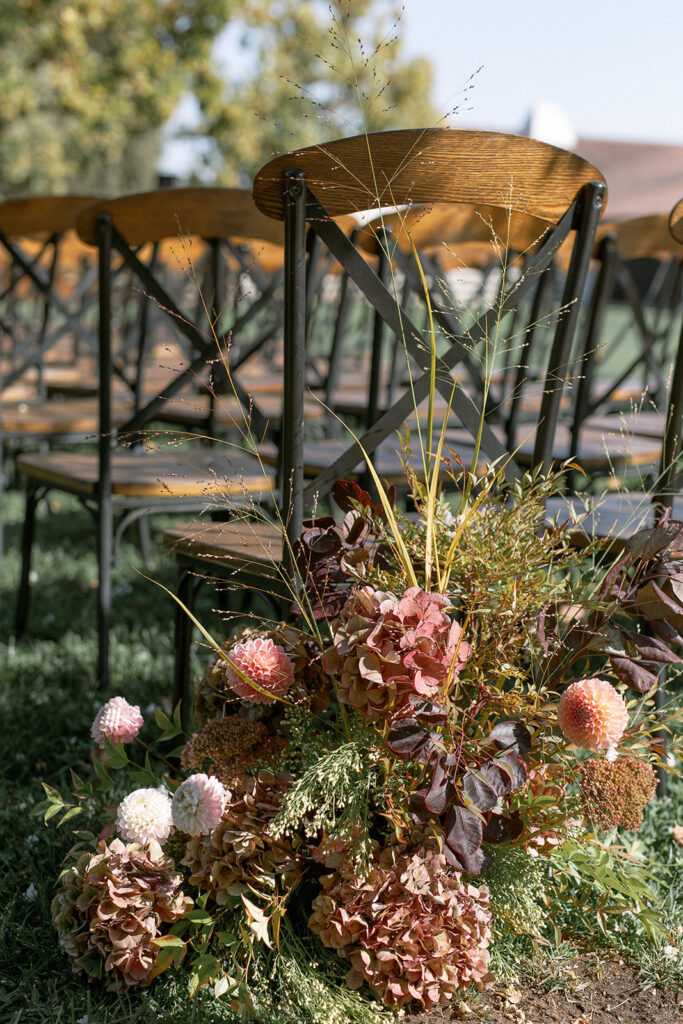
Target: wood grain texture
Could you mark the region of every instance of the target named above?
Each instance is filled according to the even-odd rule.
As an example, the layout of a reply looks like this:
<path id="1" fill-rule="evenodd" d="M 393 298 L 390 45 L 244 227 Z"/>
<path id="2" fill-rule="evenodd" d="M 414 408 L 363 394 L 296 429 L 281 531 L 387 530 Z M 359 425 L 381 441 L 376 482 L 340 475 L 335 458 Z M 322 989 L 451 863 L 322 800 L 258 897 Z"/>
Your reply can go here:
<path id="1" fill-rule="evenodd" d="M 68 196 L 66 197 L 42 197 L 8 201 L 0 205 L 0 230 L 9 237 L 42 237 L 63 232 L 74 227 L 78 214 L 83 210 L 100 199 L 96 196 Z"/>
<path id="2" fill-rule="evenodd" d="M 51 437 L 92 435 L 94 441 L 99 429 L 99 411 L 97 399 L 82 398 L 65 401 L 21 402 L 15 404 L 3 403 L 0 407 L 0 425 L 3 433 L 7 434 Z M 112 405 L 112 419 L 114 426 L 122 425 L 133 413 L 133 402 L 115 401 Z"/>
<path id="3" fill-rule="evenodd" d="M 669 226 L 671 234 L 676 241 L 683 244 L 683 199 L 681 199 L 672 210 L 669 220 Z"/>
<path id="4" fill-rule="evenodd" d="M 177 189 L 165 189 L 97 202 L 83 211 L 76 221 L 76 227 L 82 240 L 91 245 L 96 244 L 96 219 L 99 213 L 109 213 L 117 230 L 133 245 L 186 236 L 198 236 L 205 239 L 224 238 L 256 239 L 278 245 L 283 244 L 283 231 L 281 225 L 275 225 L 257 209 L 248 190 L 221 188 L 181 188 Z"/>
<path id="5" fill-rule="evenodd" d="M 239 453 L 232 456 L 205 450 L 198 450 L 177 455 L 150 451 L 140 453 L 126 452 L 113 454 L 112 460 L 112 493 L 123 497 L 166 499 L 222 496 L 237 498 L 244 494 L 262 493 L 275 486 L 274 474 L 267 477 L 256 459 Z M 98 457 L 85 453 L 53 453 L 25 455 L 17 459 L 17 468 L 25 475 L 67 490 L 82 494 L 95 494 L 98 475 Z"/>
<path id="6" fill-rule="evenodd" d="M 332 216 L 387 206 L 442 203 L 482 203 L 510 209 L 556 223 L 585 183 L 605 180 L 597 169 L 578 156 L 536 140 L 501 133 L 447 129 L 419 129 L 376 133 L 336 141 L 291 152 L 267 163 L 257 174 L 252 192 L 257 206 L 269 217 L 283 219 L 284 172 L 294 168 L 305 172 L 309 185 Z"/>
<path id="7" fill-rule="evenodd" d="M 179 555 L 211 564 L 243 569 L 251 568 L 265 575 L 269 570 L 277 577 L 276 564 L 282 561 L 283 551 L 282 530 L 269 524 L 237 520 L 230 522 L 180 524 L 166 529 L 163 535 L 163 545 Z"/>
<path id="8" fill-rule="evenodd" d="M 669 218 L 665 215 L 654 215 L 621 222 L 604 222 L 600 225 L 596 234 L 596 248 L 606 235 L 613 234 L 615 238 L 617 251 L 622 260 L 629 260 L 646 257 L 662 258 L 676 252 L 683 259 L 683 249 L 672 235 L 669 226 Z"/>

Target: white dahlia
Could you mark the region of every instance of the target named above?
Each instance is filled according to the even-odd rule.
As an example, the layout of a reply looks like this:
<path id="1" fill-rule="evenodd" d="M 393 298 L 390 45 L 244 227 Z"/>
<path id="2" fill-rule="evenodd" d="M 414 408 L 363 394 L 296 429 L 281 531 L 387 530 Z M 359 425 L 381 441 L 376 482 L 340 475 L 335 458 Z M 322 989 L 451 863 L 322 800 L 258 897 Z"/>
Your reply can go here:
<path id="1" fill-rule="evenodd" d="M 142 788 L 131 793 L 120 804 L 117 811 L 117 826 L 123 838 L 129 842 L 145 843 L 156 841 L 161 844 L 168 838 L 173 823 L 171 799 L 167 793 L 158 789 Z"/>
<path id="2" fill-rule="evenodd" d="M 191 836 L 197 836 L 211 832 L 221 822 L 228 795 L 222 783 L 216 778 L 199 772 L 191 776 L 180 785 L 173 795 L 172 810 L 173 823 L 177 829 Z"/>

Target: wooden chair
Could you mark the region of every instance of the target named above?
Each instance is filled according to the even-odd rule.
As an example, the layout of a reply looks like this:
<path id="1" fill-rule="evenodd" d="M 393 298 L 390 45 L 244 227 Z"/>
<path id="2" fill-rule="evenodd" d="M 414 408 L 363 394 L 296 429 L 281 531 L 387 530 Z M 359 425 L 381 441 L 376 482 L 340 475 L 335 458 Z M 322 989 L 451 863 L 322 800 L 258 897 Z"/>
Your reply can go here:
<path id="1" fill-rule="evenodd" d="M 338 216 L 389 205 L 397 207 L 441 203 L 501 205 L 546 221 L 550 229 L 534 256 L 525 279 L 510 288 L 502 304 L 506 313 L 521 302 L 573 230 L 574 242 L 562 298 L 563 316 L 558 318 L 551 347 L 534 447 L 534 463 L 548 466 L 562 397 L 563 373 L 567 365 L 594 238 L 606 191 L 600 173 L 583 159 L 533 140 L 494 133 L 443 129 L 388 132 L 345 139 L 291 153 L 270 162 L 256 176 L 253 192 L 257 207 L 268 216 L 285 224 L 285 412 L 280 473 L 282 514 L 289 548 L 283 549 L 282 533 L 275 527 L 262 535 L 263 557 L 252 549 L 246 554 L 251 574 L 258 575 L 264 565 L 283 560 L 290 571 L 288 551 L 301 534 L 302 523 L 338 478 L 352 474 L 363 461 L 363 449 L 372 456 L 428 395 L 430 383 L 430 354 L 423 337 L 387 287 L 335 221 Z M 332 455 L 324 451 L 314 480 L 305 485 L 304 466 L 309 456 L 303 433 L 307 230 L 316 234 L 343 267 L 390 331 L 403 340 L 419 373 L 411 387 L 363 433 L 358 443 L 346 442 Z M 198 546 L 186 527 L 181 538 L 166 535 L 187 564 L 212 565 L 223 576 L 239 582 L 245 559 L 245 531 L 223 523 L 215 535 L 203 534 Z M 495 313 L 490 312 L 470 327 L 467 338 L 449 336 L 436 362 L 436 388 L 448 402 L 453 390 L 452 372 L 465 361 L 472 337 L 477 342 L 491 329 Z M 522 468 L 485 421 L 481 430 L 488 455 L 503 460 L 508 478 L 517 479 Z M 468 397 L 456 392 L 452 412 L 474 437 L 479 428 L 480 414 Z M 176 695 L 187 693 L 187 676 L 177 667 Z M 202 561 L 200 546 L 215 543 L 210 557 Z M 181 659 L 187 654 L 181 642 L 176 646 Z"/>
<path id="2" fill-rule="evenodd" d="M 98 674 L 101 688 L 108 685 L 112 561 L 122 530 L 134 520 L 153 511 L 199 511 L 213 500 L 244 500 L 255 494 L 272 493 L 275 478 L 266 474 L 259 462 L 237 446 L 230 454 L 202 446 L 190 454 L 129 449 L 133 441 L 141 448 L 145 429 L 171 397 L 180 392 L 184 385 L 216 358 L 216 342 L 212 334 L 195 325 L 137 254 L 136 247 L 170 238 L 203 237 L 212 241 L 227 237 L 258 237 L 278 245 L 282 240 L 282 227 L 250 205 L 241 190 L 217 189 L 181 189 L 156 192 L 96 203 L 80 213 L 76 223 L 81 240 L 98 249 L 99 301 L 98 367 L 99 381 L 98 453 L 94 454 L 70 452 L 24 455 L 17 464 L 27 483 L 27 500 L 22 543 L 22 569 L 17 611 L 17 634 L 24 632 L 28 610 L 30 567 L 37 504 L 44 495 L 55 488 L 73 493 L 92 514 L 97 526 L 99 570 L 98 601 Z M 138 278 L 140 289 L 166 314 L 170 328 L 184 338 L 193 352 L 190 363 L 168 383 L 163 393 L 142 404 L 136 400 L 136 411 L 117 429 L 114 422 L 112 393 L 115 296 L 112 292 L 112 267 L 116 257 Z M 205 300 L 212 319 L 221 299 L 216 291 Z M 237 397 L 247 403 L 247 395 L 235 381 Z M 115 532 L 114 513 L 123 516 Z"/>

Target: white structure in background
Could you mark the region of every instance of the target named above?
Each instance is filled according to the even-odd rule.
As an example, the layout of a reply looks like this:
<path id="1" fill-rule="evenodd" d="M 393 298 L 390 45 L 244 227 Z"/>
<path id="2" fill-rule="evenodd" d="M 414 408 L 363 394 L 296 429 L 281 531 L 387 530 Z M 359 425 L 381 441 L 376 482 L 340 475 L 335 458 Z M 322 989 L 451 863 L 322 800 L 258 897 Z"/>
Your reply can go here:
<path id="1" fill-rule="evenodd" d="M 578 136 L 567 114 L 555 103 L 548 101 L 539 101 L 534 105 L 522 130 L 522 135 L 571 151 L 575 151 L 578 141 Z"/>

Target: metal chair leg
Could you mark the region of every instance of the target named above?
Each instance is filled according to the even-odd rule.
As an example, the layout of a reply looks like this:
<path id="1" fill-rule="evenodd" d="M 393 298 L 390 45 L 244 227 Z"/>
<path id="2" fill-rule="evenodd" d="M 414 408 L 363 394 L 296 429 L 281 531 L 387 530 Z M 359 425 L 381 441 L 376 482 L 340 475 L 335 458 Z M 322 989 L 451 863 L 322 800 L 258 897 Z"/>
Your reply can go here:
<path id="1" fill-rule="evenodd" d="M 181 701 L 181 718 L 182 726 L 186 733 L 190 731 L 193 717 L 190 666 L 190 654 L 192 638 L 192 621 L 183 609 L 176 603 L 174 637 L 174 676 L 172 700 L 173 708 Z M 187 569 L 181 569 L 177 595 L 189 611 L 193 612 L 198 591 L 204 579 Z"/>
<path id="2" fill-rule="evenodd" d="M 25 516 L 22 533 L 22 564 L 16 611 L 15 632 L 17 637 L 21 637 L 25 631 L 28 615 L 32 548 L 35 530 L 36 509 L 39 498 L 39 488 L 36 484 L 27 483 Z"/>
<path id="3" fill-rule="evenodd" d="M 99 574 L 98 579 L 98 663 L 97 686 L 100 691 L 107 692 L 109 685 L 109 651 L 111 610 L 113 544 L 113 518 L 110 498 L 106 494 L 98 505 L 97 516 Z"/>

